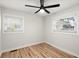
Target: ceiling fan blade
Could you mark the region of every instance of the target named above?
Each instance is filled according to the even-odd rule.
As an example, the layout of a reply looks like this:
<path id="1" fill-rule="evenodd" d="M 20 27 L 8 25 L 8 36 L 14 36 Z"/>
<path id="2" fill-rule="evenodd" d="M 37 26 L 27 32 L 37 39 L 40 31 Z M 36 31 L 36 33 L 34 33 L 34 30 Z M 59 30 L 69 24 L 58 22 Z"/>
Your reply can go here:
<path id="1" fill-rule="evenodd" d="M 27 7 L 30 7 L 39 8 L 41 7 L 29 5 L 24 5 Z"/>
<path id="2" fill-rule="evenodd" d="M 36 13 L 37 13 L 42 9 L 40 9 L 35 12 Z"/>
<path id="3" fill-rule="evenodd" d="M 47 12 L 49 15 L 50 12 L 44 8 L 45 12 Z"/>
<path id="4" fill-rule="evenodd" d="M 60 5 L 61 4 L 56 4 L 54 5 L 46 6 L 43 8 L 48 8 L 59 7 Z"/>

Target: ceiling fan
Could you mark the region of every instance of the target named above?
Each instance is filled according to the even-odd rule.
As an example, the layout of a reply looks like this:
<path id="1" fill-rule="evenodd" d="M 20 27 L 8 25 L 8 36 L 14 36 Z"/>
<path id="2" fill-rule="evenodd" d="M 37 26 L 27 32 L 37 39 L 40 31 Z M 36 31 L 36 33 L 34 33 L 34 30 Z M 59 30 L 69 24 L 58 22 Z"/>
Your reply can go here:
<path id="1" fill-rule="evenodd" d="M 59 4 L 52 5 L 46 6 L 44 6 L 44 0 L 40 0 L 40 7 L 36 6 L 28 5 L 24 5 L 27 7 L 39 8 L 40 9 L 35 12 L 36 13 L 37 13 L 42 10 L 43 10 L 47 13 L 49 14 L 50 13 L 47 9 L 47 8 L 51 8 L 58 7 L 61 5 Z"/>

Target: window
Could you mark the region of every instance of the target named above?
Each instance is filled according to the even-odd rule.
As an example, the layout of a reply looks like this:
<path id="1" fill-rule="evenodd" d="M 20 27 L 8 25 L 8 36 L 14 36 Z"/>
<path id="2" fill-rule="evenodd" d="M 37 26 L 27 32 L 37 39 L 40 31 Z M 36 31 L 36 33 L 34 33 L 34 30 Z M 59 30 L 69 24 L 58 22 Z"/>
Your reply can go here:
<path id="1" fill-rule="evenodd" d="M 70 18 L 59 19 L 61 20 L 57 21 L 56 25 L 56 29 L 59 31 L 63 31 L 70 32 L 76 32 L 75 29 L 76 23 L 74 17 L 70 17 Z"/>
<path id="2" fill-rule="evenodd" d="M 4 22 L 3 24 L 4 32 L 23 32 L 24 30 L 24 19 L 21 17 L 9 16 L 5 16 L 4 19 L 3 23 Z"/>

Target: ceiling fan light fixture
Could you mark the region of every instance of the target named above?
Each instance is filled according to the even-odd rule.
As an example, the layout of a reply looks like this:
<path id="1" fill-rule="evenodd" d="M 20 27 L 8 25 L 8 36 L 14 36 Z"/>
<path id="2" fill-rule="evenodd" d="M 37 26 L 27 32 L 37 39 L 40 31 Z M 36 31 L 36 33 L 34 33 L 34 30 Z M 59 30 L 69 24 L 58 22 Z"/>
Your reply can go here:
<path id="1" fill-rule="evenodd" d="M 41 8 L 40 13 L 44 13 L 45 11 L 42 9 Z"/>

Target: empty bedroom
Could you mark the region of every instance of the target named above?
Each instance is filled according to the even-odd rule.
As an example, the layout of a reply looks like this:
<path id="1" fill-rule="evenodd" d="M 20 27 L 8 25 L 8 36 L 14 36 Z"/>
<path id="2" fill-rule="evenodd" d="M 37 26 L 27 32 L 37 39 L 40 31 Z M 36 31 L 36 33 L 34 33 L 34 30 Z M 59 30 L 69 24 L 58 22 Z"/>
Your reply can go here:
<path id="1" fill-rule="evenodd" d="M 79 1 L 77 0 L 0 0 L 0 58 L 78 58 L 79 56 Z"/>

